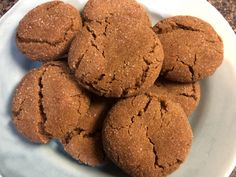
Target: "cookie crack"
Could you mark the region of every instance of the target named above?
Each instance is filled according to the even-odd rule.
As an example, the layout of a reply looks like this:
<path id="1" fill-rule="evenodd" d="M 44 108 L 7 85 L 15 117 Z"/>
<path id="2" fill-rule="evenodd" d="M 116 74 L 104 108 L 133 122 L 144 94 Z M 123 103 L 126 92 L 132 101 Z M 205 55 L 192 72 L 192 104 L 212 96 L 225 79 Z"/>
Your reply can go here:
<path id="1" fill-rule="evenodd" d="M 75 70 L 78 70 L 80 64 L 84 57 L 88 51 L 88 49 L 86 49 L 86 50 L 80 57 L 76 59 L 75 66 Z"/>
<path id="2" fill-rule="evenodd" d="M 97 35 L 95 31 L 88 26 L 90 25 L 87 25 L 86 28 L 87 30 L 91 35 L 93 39 L 94 40 L 90 40 L 91 46 L 95 48 L 103 57 L 104 58 L 105 58 L 105 54 L 104 50 L 100 50 L 98 46 L 95 41 L 96 41 L 97 37 Z"/>
<path id="3" fill-rule="evenodd" d="M 19 108 L 19 109 L 11 111 L 13 112 L 13 116 L 16 117 L 17 120 L 19 120 L 19 117 L 21 113 L 24 109 L 23 110 L 23 105 L 26 100 L 27 99 L 22 99 L 24 100 L 20 103 Z"/>
<path id="4" fill-rule="evenodd" d="M 62 43 L 66 42 L 67 41 L 68 41 L 67 37 L 70 32 L 75 32 L 75 30 L 73 30 L 74 23 L 74 19 L 76 18 L 70 18 L 71 22 L 71 25 L 67 28 L 69 29 L 66 29 L 63 36 L 63 40 L 60 40 L 53 42 L 46 40 L 38 39 L 30 38 L 26 38 L 19 36 L 18 32 L 16 36 L 17 38 L 17 40 L 21 43 L 27 43 L 25 44 L 31 43 L 46 44 L 52 47 L 56 47 Z"/>
<path id="5" fill-rule="evenodd" d="M 136 79 L 136 81 L 134 85 L 135 85 L 134 87 L 126 88 L 127 89 L 122 89 L 121 97 L 123 97 L 127 95 L 131 90 L 135 90 L 140 89 L 143 84 L 146 80 L 148 76 L 149 71 L 152 65 L 154 65 L 154 63 L 150 61 L 145 57 L 147 56 L 143 56 L 142 59 L 145 64 L 145 68 L 142 73 L 141 78 Z M 151 47 L 151 50 L 147 53 L 149 54 L 154 53 L 155 48 L 159 45 L 157 43 L 155 44 Z M 159 62 L 161 61 L 156 60 Z M 124 65 L 126 66 L 125 63 Z"/>
<path id="6" fill-rule="evenodd" d="M 42 83 L 43 77 L 46 72 L 46 67 L 43 72 L 38 81 L 39 91 L 38 96 L 39 94 L 39 99 L 38 103 L 39 105 L 39 109 L 41 120 L 41 122 L 39 124 L 39 128 L 42 134 L 48 137 L 52 137 L 52 135 L 48 132 L 47 132 L 45 128 L 45 124 L 47 120 L 47 116 L 44 110 L 43 101 L 43 95 L 42 91 L 43 89 L 43 85 Z"/>
<path id="7" fill-rule="evenodd" d="M 155 29 L 154 27 L 154 31 L 158 34 L 165 34 L 170 33 L 177 30 L 182 30 L 186 31 L 199 32 L 205 33 L 205 32 L 199 29 L 195 28 L 194 28 L 191 26 L 185 25 L 180 23 L 174 22 L 173 21 L 170 27 L 170 29 L 161 28 L 160 29 L 157 25 Z"/>
<path id="8" fill-rule="evenodd" d="M 77 135 L 82 135 L 84 139 L 85 138 L 93 138 L 101 134 L 101 129 L 96 129 L 98 130 L 92 131 L 90 132 L 84 129 L 80 128 L 76 127 L 78 128 L 76 128 L 73 130 L 69 132 L 65 133 L 65 134 L 62 140 L 62 143 L 67 145 L 68 144 L 69 144 L 73 137 Z"/>
<path id="9" fill-rule="evenodd" d="M 191 26 L 186 25 L 179 23 L 176 22 L 174 27 L 173 28 L 174 30 L 179 29 L 190 31 L 204 32 L 202 30 L 194 28 Z"/>
<path id="10" fill-rule="evenodd" d="M 160 111 L 161 115 L 160 120 L 161 118 L 161 123 L 159 129 L 162 129 L 164 124 L 164 114 L 166 114 L 167 110 L 167 105 L 165 101 L 163 100 L 159 100 L 160 106 Z M 168 126 L 170 122 L 168 122 L 167 125 Z"/>
<path id="11" fill-rule="evenodd" d="M 109 23 L 109 18 L 113 16 L 114 14 L 113 13 L 109 13 L 110 16 L 105 18 L 105 20 L 104 20 L 106 25 L 105 26 L 103 34 L 105 36 L 107 36 L 107 30 L 109 25 L 111 25 L 110 21 Z"/>
<path id="12" fill-rule="evenodd" d="M 98 77 L 97 80 L 93 81 L 94 82 L 89 82 L 84 79 L 82 79 L 78 80 L 81 85 L 86 85 L 87 88 L 88 86 L 91 90 L 92 91 L 101 96 L 103 96 L 111 93 L 110 92 L 110 91 L 106 89 L 99 87 L 98 89 Z M 86 78 L 86 74 L 82 74 L 84 75 L 80 78 Z"/>
<path id="13" fill-rule="evenodd" d="M 194 74 L 195 75 L 193 67 L 195 65 L 196 61 L 196 53 L 194 59 L 194 60 L 193 64 L 194 63 L 193 65 L 188 64 L 181 60 L 179 60 L 178 56 L 176 60 L 176 61 L 183 64 L 183 65 L 187 66 L 189 71 L 191 75 L 191 79 L 193 82 L 194 78 Z"/>
<path id="14" fill-rule="evenodd" d="M 108 121 L 108 125 L 113 129 L 117 131 L 122 130 L 120 129 L 128 128 L 128 132 L 129 130 L 134 122 L 135 122 L 135 119 L 139 118 L 145 114 L 148 109 L 149 105 L 151 104 L 152 98 L 150 95 L 146 94 L 145 95 L 148 99 L 143 108 L 136 113 L 130 118 L 130 122 L 129 124 L 117 127 L 115 127 L 109 122 Z M 132 101 L 131 104 L 134 107 L 136 107 L 133 102 L 136 97 L 137 96 L 135 96 Z"/>
<path id="15" fill-rule="evenodd" d="M 47 121 L 47 117 L 46 113 L 44 109 L 43 102 L 43 95 L 42 91 L 43 89 L 43 85 L 42 81 L 44 76 L 47 71 L 48 67 L 54 67 L 58 68 L 61 66 L 53 63 L 52 63 L 48 65 L 44 70 L 42 74 L 39 79 L 38 84 L 40 89 L 39 90 L 39 105 L 41 118 L 42 120 L 40 124 L 41 130 L 43 134 L 49 137 L 54 137 L 50 133 L 46 131 L 45 125 Z M 64 132 L 61 127 L 60 124 L 58 127 L 61 133 L 64 134 Z M 64 75 L 64 77 L 66 73 L 62 71 L 61 73 L 60 71 L 60 75 Z"/>
<path id="16" fill-rule="evenodd" d="M 178 95 L 186 97 L 191 98 L 197 101 L 197 99 L 196 95 L 192 94 L 181 93 Z"/>
<path id="17" fill-rule="evenodd" d="M 155 159 L 154 163 L 154 167 L 157 168 L 161 169 L 162 172 L 164 170 L 164 166 L 159 163 L 159 159 L 157 150 L 155 144 L 149 136 L 148 133 L 148 126 L 146 129 L 146 137 L 149 143 L 152 145 L 153 149 L 152 148 Z"/>

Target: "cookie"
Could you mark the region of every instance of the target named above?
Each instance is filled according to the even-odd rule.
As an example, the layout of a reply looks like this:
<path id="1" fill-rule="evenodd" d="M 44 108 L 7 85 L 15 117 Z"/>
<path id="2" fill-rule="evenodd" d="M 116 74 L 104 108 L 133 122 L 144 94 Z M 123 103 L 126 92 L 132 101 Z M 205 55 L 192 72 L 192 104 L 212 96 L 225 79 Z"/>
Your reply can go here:
<path id="1" fill-rule="evenodd" d="M 200 100 L 200 86 L 199 82 L 191 83 L 180 83 L 163 80 L 159 80 L 148 90 L 151 92 L 159 95 L 168 97 L 170 99 L 175 102 L 180 104 L 187 116 L 188 118 L 198 105 Z"/>
<path id="2" fill-rule="evenodd" d="M 63 138 L 67 132 L 74 130 L 78 123 L 85 114 L 89 108 L 89 96 L 84 90 L 79 87 L 65 62 L 49 62 L 37 69 L 34 69 L 26 75 L 18 86 L 14 98 L 13 96 L 12 113 L 13 122 L 17 130 L 25 137 L 34 142 L 47 143 L 50 138 Z"/>
<path id="3" fill-rule="evenodd" d="M 106 99 L 93 95 L 88 112 L 86 114 L 83 118 L 78 124 L 76 129 L 65 136 L 61 141 L 64 146 L 65 151 L 66 151 L 74 158 L 85 164 L 92 166 L 98 166 L 103 164 L 106 162 L 106 158 L 103 149 L 101 135 L 101 131 L 103 122 L 106 116 L 108 111 L 113 104 L 114 100 Z"/>
<path id="4" fill-rule="evenodd" d="M 192 141 L 192 131 L 186 115 L 180 105 L 173 102 L 165 98 L 159 97 L 154 94 L 144 94 L 137 96 L 128 98 L 118 102 L 111 110 L 108 114 L 108 116 L 104 123 L 102 135 L 104 148 L 107 155 L 116 165 L 125 171 L 125 172 L 134 177 L 160 177 L 165 176 L 176 170 L 185 159 L 189 151 Z"/>
<path id="5" fill-rule="evenodd" d="M 125 16 L 126 16 L 133 19 L 142 21 L 145 25 L 151 26 L 151 23 L 149 18 L 148 15 L 143 7 L 134 0 L 119 0 L 119 2 L 112 0 L 89 0 L 86 4 L 83 11 L 83 16 L 86 22 L 87 21 L 105 21 L 110 17 L 114 15 Z"/>
<path id="6" fill-rule="evenodd" d="M 223 43 L 221 39 L 211 25 L 204 21 L 195 17 L 187 16 L 175 16 L 163 20 L 157 23 L 153 28 L 156 33 L 160 39 L 163 46 L 165 56 L 161 73 L 165 78 L 173 81 L 184 82 L 195 82 L 199 80 L 203 79 L 213 74 L 222 62 L 223 58 Z"/>
<path id="7" fill-rule="evenodd" d="M 26 55 L 30 59 L 35 60 L 48 61 L 57 59 L 67 53 L 72 40 L 77 33 L 82 27 L 82 23 L 79 11 L 72 6 L 61 1 L 52 1 L 40 5 L 28 12 L 19 23 L 16 33 L 16 42 L 17 46 L 22 53 Z"/>
<path id="8" fill-rule="evenodd" d="M 142 93 L 152 86 L 160 72 L 163 60 L 163 50 L 158 38 L 151 28 L 138 21 L 131 20 L 127 17 L 113 16 L 108 19 L 106 23 L 93 21 L 85 24 L 85 25 L 73 42 L 68 55 L 68 62 L 78 81 L 82 86 L 99 95 L 110 97 L 126 97 Z"/>

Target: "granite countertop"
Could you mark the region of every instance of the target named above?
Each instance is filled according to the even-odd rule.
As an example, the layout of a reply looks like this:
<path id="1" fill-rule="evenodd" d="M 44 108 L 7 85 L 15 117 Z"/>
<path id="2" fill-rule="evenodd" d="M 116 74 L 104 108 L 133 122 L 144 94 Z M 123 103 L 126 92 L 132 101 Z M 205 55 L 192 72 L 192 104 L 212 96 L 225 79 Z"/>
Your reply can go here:
<path id="1" fill-rule="evenodd" d="M 235 16 L 236 8 L 236 0 L 208 0 L 210 3 L 218 9 L 230 24 L 235 32 L 236 32 L 236 14 Z M 10 9 L 17 1 L 18 0 L 0 0 L 0 17 Z M 236 177 L 236 167 L 230 176 L 231 177 Z"/>

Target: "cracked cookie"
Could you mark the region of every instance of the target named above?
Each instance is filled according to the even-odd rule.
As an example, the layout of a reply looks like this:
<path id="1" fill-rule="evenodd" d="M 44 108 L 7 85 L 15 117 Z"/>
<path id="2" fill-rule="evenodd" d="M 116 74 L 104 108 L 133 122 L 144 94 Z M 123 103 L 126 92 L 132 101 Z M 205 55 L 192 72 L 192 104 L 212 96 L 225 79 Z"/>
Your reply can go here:
<path id="1" fill-rule="evenodd" d="M 200 100 L 200 85 L 198 82 L 192 83 L 180 83 L 163 80 L 159 80 L 148 90 L 151 92 L 159 95 L 168 97 L 170 99 L 175 102 L 180 104 L 187 116 L 188 118 L 198 105 Z"/>
<path id="2" fill-rule="evenodd" d="M 106 116 L 108 111 L 114 103 L 114 100 L 107 99 L 93 95 L 91 99 L 90 107 L 88 111 L 84 117 L 84 121 L 82 121 L 78 124 L 76 129 L 65 136 L 61 141 L 64 146 L 65 151 L 66 151 L 74 158 L 80 161 L 85 164 L 92 166 L 98 166 L 103 164 L 106 162 L 106 158 L 103 149 L 101 135 L 101 131 L 103 122 Z"/>
<path id="3" fill-rule="evenodd" d="M 161 73 L 166 79 L 174 81 L 185 82 L 194 82 L 205 78 L 213 74 L 222 62 L 223 58 L 223 43 L 221 39 L 211 25 L 204 21 L 195 17 L 187 16 L 175 16 L 163 20 L 157 23 L 153 28 L 160 40 L 163 46 L 165 56 Z"/>
<path id="4" fill-rule="evenodd" d="M 165 98 L 159 97 L 154 94 L 144 94 L 137 96 L 128 98 L 120 101 L 112 108 L 104 122 L 103 130 L 102 134 L 104 149 L 108 157 L 118 166 L 131 176 L 136 177 L 160 177 L 165 176 L 176 170 L 185 159 L 189 151 L 192 141 L 192 131 L 186 115 L 180 105 L 173 102 Z"/>
<path id="5" fill-rule="evenodd" d="M 48 61 L 55 60 L 67 53 L 72 40 L 77 33 L 82 27 L 82 23 L 79 11 L 71 5 L 63 3 L 62 1 L 51 1 L 38 6 L 27 13 L 19 23 L 16 33 L 16 42 L 17 46 L 28 58 L 33 60 Z"/>
<path id="6" fill-rule="evenodd" d="M 153 85 L 160 72 L 164 56 L 163 55 L 163 50 L 159 39 L 149 26 L 143 24 L 143 23 L 133 19 L 132 20 L 128 17 L 114 16 L 108 18 L 103 22 L 92 21 L 86 24 L 74 40 L 70 49 L 68 59 L 69 65 L 81 85 L 99 95 L 110 97 L 126 97 L 139 94 L 144 92 Z"/>
<path id="7" fill-rule="evenodd" d="M 126 16 L 133 19 L 142 21 L 145 25 L 151 26 L 151 23 L 147 13 L 143 7 L 134 0 L 119 0 L 119 2 L 114 0 L 89 0 L 86 4 L 83 11 L 83 16 L 86 21 L 101 21 L 105 20 L 111 16 L 116 15 L 122 16 Z"/>
<path id="8" fill-rule="evenodd" d="M 89 98 L 86 92 L 83 91 L 78 85 L 73 74 L 71 74 L 68 66 L 63 62 L 49 62 L 37 69 L 34 69 L 25 76 L 18 86 L 12 104 L 12 114 L 13 122 L 17 130 L 25 137 L 34 142 L 47 143 L 50 138 L 62 138 L 68 132 L 72 131 L 82 119 L 82 118 L 86 113 L 89 107 Z"/>

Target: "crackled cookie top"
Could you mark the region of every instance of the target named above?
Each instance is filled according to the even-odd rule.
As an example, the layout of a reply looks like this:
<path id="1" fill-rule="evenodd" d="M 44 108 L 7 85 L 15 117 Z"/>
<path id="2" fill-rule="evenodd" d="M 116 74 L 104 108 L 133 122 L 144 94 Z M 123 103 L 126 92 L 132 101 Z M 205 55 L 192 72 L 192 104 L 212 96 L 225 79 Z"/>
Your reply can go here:
<path id="1" fill-rule="evenodd" d="M 200 100 L 200 86 L 199 82 L 191 83 L 180 83 L 157 79 L 159 80 L 155 82 L 155 84 L 148 90 L 156 94 L 163 96 L 165 96 L 175 102 L 180 104 L 187 116 L 190 116 L 191 114 L 195 109 L 198 105 Z"/>
<path id="2" fill-rule="evenodd" d="M 110 107 L 114 104 L 114 100 L 109 99 L 105 99 L 105 98 L 92 95 L 90 103 L 89 109 L 86 114 L 83 118 L 83 121 L 80 121 L 75 130 L 67 134 L 61 141 L 64 146 L 65 150 L 74 158 L 80 161 L 85 164 L 92 166 L 98 166 L 104 164 L 106 160 L 102 145 L 101 132 L 103 122 L 105 118 Z"/>
<path id="3" fill-rule="evenodd" d="M 114 15 L 126 16 L 132 19 L 138 20 L 142 21 L 145 25 L 151 26 L 151 23 L 147 14 L 147 13 L 143 7 L 134 0 L 118 0 L 120 1 L 112 0 L 89 0 L 86 4 L 83 11 L 83 17 L 84 17 L 86 21 L 102 21 Z"/>
<path id="4" fill-rule="evenodd" d="M 107 155 L 113 162 L 130 175 L 134 177 L 142 177 L 146 176 L 151 177 L 160 177 L 165 176 L 178 168 L 185 159 L 189 151 L 192 140 L 192 132 L 186 116 L 180 105 L 166 99 L 153 94 L 146 94 L 124 99 L 117 103 L 110 111 L 106 120 L 105 120 L 102 133 L 104 149 Z"/>
<path id="5" fill-rule="evenodd" d="M 74 129 L 86 113 L 89 107 L 89 97 L 78 85 L 74 77 L 70 72 L 68 66 L 62 62 L 50 62 L 37 69 L 34 69 L 25 76 L 17 88 L 13 101 L 12 107 L 13 117 L 13 123 L 18 131 L 33 142 L 39 142 L 46 143 L 51 138 L 61 138 Z"/>
<path id="6" fill-rule="evenodd" d="M 187 16 L 175 16 L 163 20 L 157 23 L 153 28 L 156 33 L 160 39 L 163 46 L 165 56 L 162 69 L 162 75 L 167 79 L 175 81 L 184 82 L 192 82 L 200 80 L 212 75 L 222 62 L 223 58 L 223 43 L 221 39 L 217 34 L 213 28 L 207 23 L 195 17 Z"/>
<path id="7" fill-rule="evenodd" d="M 81 85 L 98 94 L 108 97 L 125 97 L 138 94 L 144 92 L 151 86 L 152 86 L 159 74 L 163 60 L 163 51 L 159 40 L 151 28 L 138 21 L 124 17 L 116 16 L 115 15 L 102 22 L 93 21 L 86 24 L 73 42 L 69 52 L 69 56 L 68 60 L 70 68 L 75 72 L 75 75 Z"/>
<path id="8" fill-rule="evenodd" d="M 17 46 L 29 59 L 46 61 L 53 60 L 57 59 L 66 53 L 68 50 L 72 40 L 77 32 L 81 29 L 82 24 L 80 15 L 79 11 L 72 6 L 61 1 L 52 1 L 38 6 L 25 15 L 25 16 L 20 22 L 17 29 L 16 36 L 16 40 Z"/>

